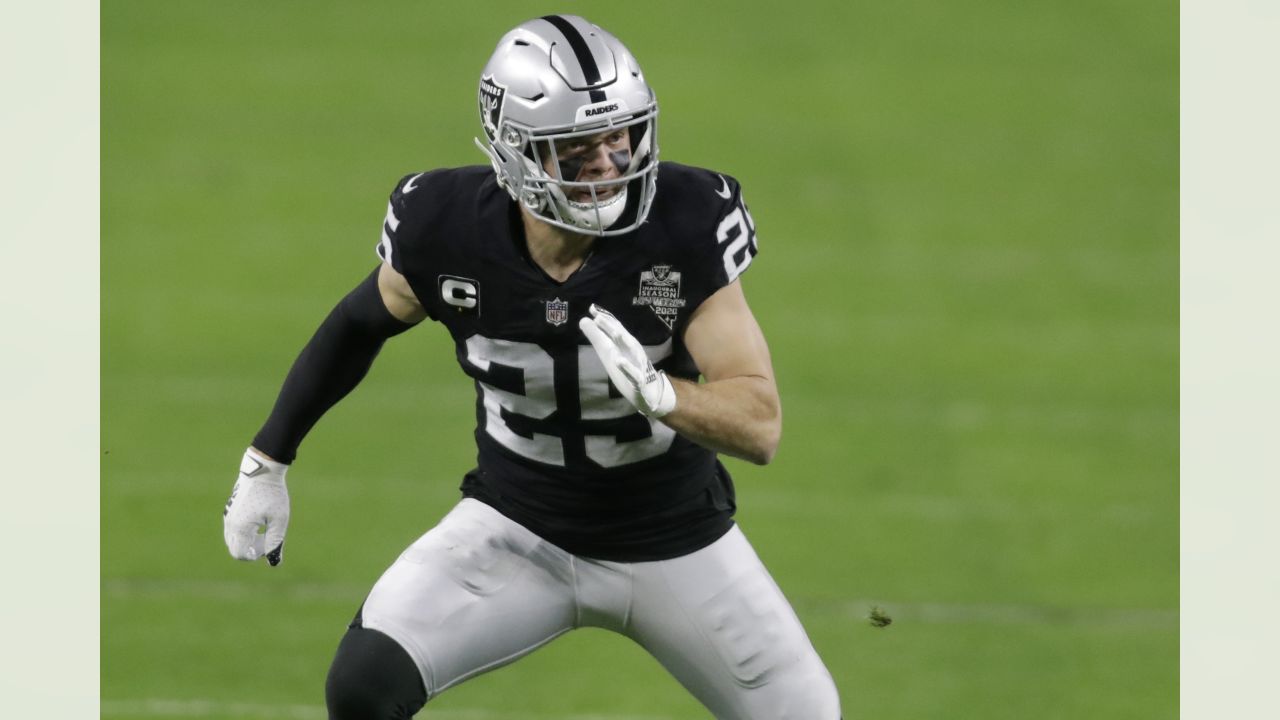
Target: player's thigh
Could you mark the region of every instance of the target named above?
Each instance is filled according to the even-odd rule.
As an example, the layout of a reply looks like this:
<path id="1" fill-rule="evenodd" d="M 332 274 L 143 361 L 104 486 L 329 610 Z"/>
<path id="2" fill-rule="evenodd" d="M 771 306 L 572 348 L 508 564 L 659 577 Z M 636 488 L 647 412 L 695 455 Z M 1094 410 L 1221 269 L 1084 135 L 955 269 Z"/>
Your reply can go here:
<path id="1" fill-rule="evenodd" d="M 832 680 L 791 607 L 739 529 L 735 527 L 709 547 L 677 559 L 636 565 L 637 590 L 629 634 L 652 654 L 720 720 L 837 720 L 840 716 L 838 696 Z"/>
<path id="2" fill-rule="evenodd" d="M 413 543 L 381 577 L 368 596 L 363 609 L 363 626 L 387 634 L 404 646 L 421 671 L 430 698 L 460 681 L 515 660 L 571 628 L 574 616 L 570 566 L 566 554 L 479 501 L 464 498 L 437 526 Z"/>

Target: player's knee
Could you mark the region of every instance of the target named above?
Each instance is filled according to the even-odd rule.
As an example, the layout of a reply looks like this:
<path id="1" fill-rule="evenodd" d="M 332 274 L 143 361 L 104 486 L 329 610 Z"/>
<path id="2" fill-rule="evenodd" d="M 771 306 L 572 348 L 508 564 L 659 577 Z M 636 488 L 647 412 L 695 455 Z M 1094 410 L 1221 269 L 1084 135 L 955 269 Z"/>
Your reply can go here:
<path id="1" fill-rule="evenodd" d="M 406 720 L 419 711 L 428 699 L 417 666 L 404 648 L 385 634 L 355 625 L 348 630 L 337 650 L 326 681 L 325 694 L 330 720 Z"/>
<path id="2" fill-rule="evenodd" d="M 808 720 L 842 720 L 842 713 L 837 689 L 831 675 L 816 657 L 812 663 L 806 663 L 806 667 L 779 680 L 777 689 L 784 689 L 780 697 L 785 697 L 781 705 L 764 709 L 761 718 L 785 717 L 790 718 L 804 718 Z"/>
<path id="3" fill-rule="evenodd" d="M 809 683 L 809 688 L 805 694 L 810 705 L 803 717 L 820 718 L 830 718 L 834 720 L 842 720 L 842 714 L 838 692 L 833 679 L 829 672 L 820 663 L 818 669 L 814 672 Z"/>

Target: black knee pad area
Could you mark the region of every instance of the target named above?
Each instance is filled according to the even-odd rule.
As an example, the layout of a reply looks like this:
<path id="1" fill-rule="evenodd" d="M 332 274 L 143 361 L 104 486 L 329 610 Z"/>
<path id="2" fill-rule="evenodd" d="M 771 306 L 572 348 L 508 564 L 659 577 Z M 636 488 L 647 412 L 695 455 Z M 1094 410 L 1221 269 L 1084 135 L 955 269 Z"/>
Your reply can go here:
<path id="1" fill-rule="evenodd" d="M 427 699 L 425 689 L 417 667 L 407 652 L 400 645 L 385 634 L 352 624 L 340 643 L 326 680 L 325 695 L 330 720 L 408 720 L 423 707 Z"/>

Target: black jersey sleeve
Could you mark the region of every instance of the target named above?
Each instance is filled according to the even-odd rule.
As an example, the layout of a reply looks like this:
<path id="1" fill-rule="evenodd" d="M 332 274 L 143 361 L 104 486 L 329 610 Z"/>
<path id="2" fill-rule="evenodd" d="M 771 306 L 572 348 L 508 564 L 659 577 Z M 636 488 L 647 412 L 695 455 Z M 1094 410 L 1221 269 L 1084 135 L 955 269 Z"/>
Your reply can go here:
<path id="1" fill-rule="evenodd" d="M 734 282 L 751 264 L 758 251 L 755 225 L 743 197 L 740 183 L 734 178 L 716 173 L 715 182 L 720 185 L 714 192 L 720 201 L 717 211 L 714 215 L 716 219 L 713 234 L 715 241 L 712 264 L 716 289 Z"/>
<path id="2" fill-rule="evenodd" d="M 389 198 L 377 252 L 382 261 L 404 276 L 430 318 L 438 321 L 445 311 L 473 308 L 477 302 L 475 281 L 450 275 L 469 263 L 474 250 L 470 241 L 477 232 L 479 199 L 487 178 L 491 181 L 494 172 L 487 165 L 459 168 L 444 168 L 406 176 L 397 183 Z"/>
<path id="3" fill-rule="evenodd" d="M 743 199 L 741 186 L 737 180 L 721 173 L 706 169 L 663 163 L 664 174 L 659 177 L 659 193 L 666 193 L 667 205 L 663 208 L 661 220 L 672 242 L 671 255 L 676 258 L 675 269 L 681 272 L 682 291 L 686 299 L 685 310 L 680 313 L 682 321 L 687 320 L 704 300 L 736 280 L 749 268 L 758 251 L 755 224 Z"/>
<path id="4" fill-rule="evenodd" d="M 378 256 L 406 279 L 431 320 L 438 320 L 438 311 L 434 302 L 434 287 L 430 279 L 438 262 L 437 239 L 441 205 L 452 201 L 447 196 L 450 184 L 445 170 L 409 174 L 401 179 L 390 194 L 379 243 L 376 249 Z"/>
<path id="5" fill-rule="evenodd" d="M 426 269 L 431 264 L 430 213 L 430 193 L 423 185 L 429 185 L 432 173 L 415 173 L 404 177 L 395 185 L 389 197 L 380 239 L 376 249 L 378 256 L 406 279 L 431 319 L 436 321 L 437 315 L 430 301 L 431 296 L 425 294 L 425 282 L 421 279 L 428 273 Z"/>
<path id="6" fill-rule="evenodd" d="M 408 274 L 406 255 L 421 254 L 425 240 L 422 236 L 423 225 L 421 209 L 411 204 L 410 194 L 419 189 L 424 172 L 403 177 L 395 186 L 390 195 L 382 227 L 381 237 L 376 249 L 378 256 L 403 276 Z"/>

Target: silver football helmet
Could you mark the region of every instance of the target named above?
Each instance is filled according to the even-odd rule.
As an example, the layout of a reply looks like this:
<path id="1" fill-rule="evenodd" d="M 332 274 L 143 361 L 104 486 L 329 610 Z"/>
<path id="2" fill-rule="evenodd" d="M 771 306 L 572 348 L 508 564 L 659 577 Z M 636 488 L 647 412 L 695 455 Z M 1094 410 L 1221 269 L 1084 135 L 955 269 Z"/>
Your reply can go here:
<path id="1" fill-rule="evenodd" d="M 557 227 L 580 233 L 607 236 L 629 233 L 645 221 L 655 194 L 658 151 L 656 132 L 657 102 L 634 57 L 616 37 L 579 16 L 553 15 L 527 21 L 504 35 L 482 73 L 478 98 L 484 137 L 475 141 L 492 163 L 500 186 L 538 218 Z"/>

